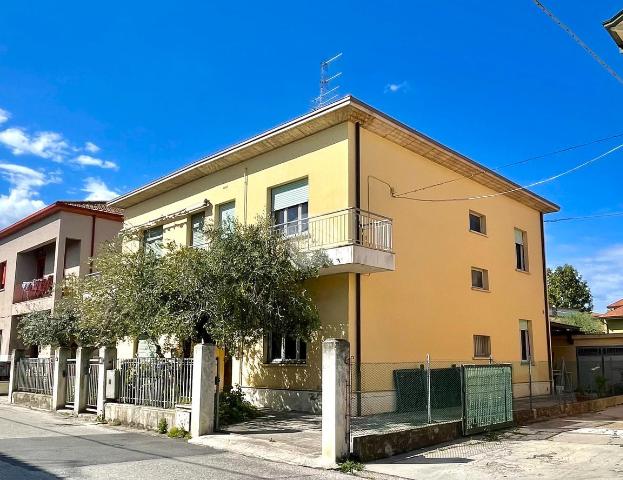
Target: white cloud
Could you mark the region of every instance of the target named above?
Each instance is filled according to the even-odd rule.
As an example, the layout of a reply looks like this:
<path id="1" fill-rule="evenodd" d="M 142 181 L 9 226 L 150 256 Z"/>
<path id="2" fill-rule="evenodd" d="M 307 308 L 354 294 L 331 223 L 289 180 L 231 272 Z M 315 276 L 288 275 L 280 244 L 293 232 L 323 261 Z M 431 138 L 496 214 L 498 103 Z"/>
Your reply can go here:
<path id="1" fill-rule="evenodd" d="M 88 141 L 88 142 L 85 143 L 85 147 L 84 148 L 87 152 L 92 153 L 96 153 L 100 151 L 100 147 L 93 143 Z"/>
<path id="2" fill-rule="evenodd" d="M 71 160 L 71 162 L 83 166 L 94 166 L 99 167 L 105 169 L 109 169 L 118 170 L 119 168 L 116 163 L 111 161 L 107 161 L 87 155 L 82 154 Z"/>
<path id="3" fill-rule="evenodd" d="M 10 117 L 10 113 L 7 111 L 1 108 L 0 109 L 0 124 L 5 123 Z"/>
<path id="4" fill-rule="evenodd" d="M 104 201 L 109 200 L 118 196 L 120 194 L 113 190 L 111 190 L 100 178 L 88 177 L 85 181 L 82 191 L 88 193 L 88 194 L 85 200 L 90 201 L 98 201 L 96 200 Z"/>
<path id="5" fill-rule="evenodd" d="M 0 132 L 0 142 L 9 148 L 14 155 L 31 154 L 39 157 L 53 160 L 58 162 L 62 161 L 67 152 L 69 146 L 60 133 L 52 132 L 39 132 L 31 136 L 23 129 L 19 128 L 9 128 Z"/>
<path id="6" fill-rule="evenodd" d="M 564 261 L 555 263 L 568 263 L 576 267 L 579 272 L 588 283 L 594 298 L 594 310 L 598 312 L 604 312 L 606 305 L 623 298 L 623 244 L 615 244 L 596 251 L 594 255 L 588 256 L 567 256 Z"/>
<path id="7" fill-rule="evenodd" d="M 20 165 L 5 163 L 0 163 L 0 177 L 11 185 L 7 194 L 0 194 L 0 228 L 6 227 L 23 217 L 45 206 L 44 202 L 39 199 L 39 189 L 46 184 L 59 181 L 59 177 L 55 174 L 52 175 Z"/>
<path id="8" fill-rule="evenodd" d="M 404 81 L 400 83 L 389 83 L 385 86 L 384 93 L 395 93 L 401 90 L 403 91 L 407 91 L 409 87 L 408 81 Z"/>

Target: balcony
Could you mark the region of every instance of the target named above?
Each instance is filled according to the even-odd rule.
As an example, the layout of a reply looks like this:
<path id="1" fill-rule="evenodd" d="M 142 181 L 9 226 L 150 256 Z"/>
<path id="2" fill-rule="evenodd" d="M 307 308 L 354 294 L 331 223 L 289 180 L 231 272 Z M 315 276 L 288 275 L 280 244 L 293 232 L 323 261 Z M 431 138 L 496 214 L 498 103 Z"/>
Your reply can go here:
<path id="1" fill-rule="evenodd" d="M 274 227 L 294 242 L 299 250 L 306 252 L 323 250 L 328 258 L 329 265 L 321 270 L 321 275 L 346 272 L 363 273 L 370 273 L 395 270 L 395 256 L 393 252 L 393 219 L 356 208 L 351 208 L 276 225 Z"/>
<path id="2" fill-rule="evenodd" d="M 35 279 L 18 284 L 15 286 L 13 303 L 20 303 L 51 296 L 53 292 L 54 280 L 54 275 L 48 275 L 41 278 Z"/>

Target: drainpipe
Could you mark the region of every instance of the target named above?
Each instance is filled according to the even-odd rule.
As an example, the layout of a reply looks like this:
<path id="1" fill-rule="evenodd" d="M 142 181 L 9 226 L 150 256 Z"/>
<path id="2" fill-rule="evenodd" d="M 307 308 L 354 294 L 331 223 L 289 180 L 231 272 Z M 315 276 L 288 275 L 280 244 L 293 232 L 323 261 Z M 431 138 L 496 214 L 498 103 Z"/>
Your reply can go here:
<path id="1" fill-rule="evenodd" d="M 248 171 L 246 166 L 244 169 L 244 190 L 243 211 L 244 223 L 246 226 L 247 222 L 247 218 L 248 198 Z"/>
<path id="2" fill-rule="evenodd" d="M 356 411 L 357 416 L 361 416 L 361 408 L 362 398 L 361 387 L 362 383 L 361 366 L 362 355 L 361 354 L 361 274 L 356 272 L 355 295 L 355 343 L 356 347 L 355 352 L 355 378 L 357 397 Z M 360 123 L 356 121 L 355 126 L 355 205 L 356 209 L 355 220 L 356 240 L 360 241 L 360 230 L 358 227 L 358 220 L 357 215 L 358 211 L 361 206 L 361 153 L 360 130 Z"/>
<path id="3" fill-rule="evenodd" d="M 95 215 L 92 215 L 91 235 L 90 246 L 90 258 L 92 259 L 94 256 L 95 237 L 96 217 Z M 92 263 L 93 262 L 89 261 L 89 274 L 93 273 L 93 268 Z"/>
<path id="4" fill-rule="evenodd" d="M 543 284 L 544 302 L 546 325 L 547 352 L 548 356 L 548 362 L 549 366 L 548 371 L 549 375 L 550 391 L 552 395 L 554 392 L 552 364 L 553 360 L 552 356 L 551 339 L 551 329 L 549 312 L 546 264 L 545 242 L 544 229 L 543 212 L 540 212 L 540 227 L 541 239 L 542 261 Z"/>

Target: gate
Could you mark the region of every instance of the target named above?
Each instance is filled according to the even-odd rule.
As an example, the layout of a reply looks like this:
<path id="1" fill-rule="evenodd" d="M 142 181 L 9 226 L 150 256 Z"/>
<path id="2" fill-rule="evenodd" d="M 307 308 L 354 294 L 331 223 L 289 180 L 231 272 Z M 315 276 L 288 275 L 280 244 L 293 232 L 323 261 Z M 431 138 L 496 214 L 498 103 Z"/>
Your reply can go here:
<path id="1" fill-rule="evenodd" d="M 101 367 L 101 358 L 95 358 L 89 360 L 88 375 L 87 400 L 86 405 L 87 409 L 97 409 L 98 385 L 99 371 Z"/>
<path id="2" fill-rule="evenodd" d="M 66 387 L 66 407 L 73 407 L 74 402 L 75 398 L 75 388 L 76 366 L 76 359 L 67 359 L 67 363 L 66 368 L 67 368 Z"/>
<path id="3" fill-rule="evenodd" d="M 488 365 L 463 365 L 463 387 L 464 407 L 463 418 L 463 434 L 468 435 L 492 429 L 504 428 L 513 425 L 512 392 L 512 369 L 510 364 L 492 364 Z"/>

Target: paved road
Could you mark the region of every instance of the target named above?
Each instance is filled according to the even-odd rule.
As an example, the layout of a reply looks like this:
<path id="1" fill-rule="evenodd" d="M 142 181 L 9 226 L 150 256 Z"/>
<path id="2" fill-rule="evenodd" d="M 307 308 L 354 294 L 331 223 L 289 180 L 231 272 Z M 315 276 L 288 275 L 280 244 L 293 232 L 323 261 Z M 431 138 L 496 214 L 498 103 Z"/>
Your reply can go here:
<path id="1" fill-rule="evenodd" d="M 337 473 L 275 463 L 200 446 L 191 445 L 182 440 L 174 440 L 154 434 L 130 431 L 112 427 L 89 424 L 75 419 L 8 405 L 5 401 L 0 401 L 0 480 L 47 480 L 63 478 L 78 479 L 138 479 L 179 478 L 187 480 L 200 479 L 223 479 L 328 478 L 347 478 Z"/>

